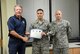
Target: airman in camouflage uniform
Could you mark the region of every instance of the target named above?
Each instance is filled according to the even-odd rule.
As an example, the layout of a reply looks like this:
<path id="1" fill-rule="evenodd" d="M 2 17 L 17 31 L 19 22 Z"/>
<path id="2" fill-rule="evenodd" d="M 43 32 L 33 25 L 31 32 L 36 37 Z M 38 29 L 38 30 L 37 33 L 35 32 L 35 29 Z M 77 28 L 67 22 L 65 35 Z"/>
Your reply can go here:
<path id="1" fill-rule="evenodd" d="M 62 12 L 59 10 L 58 9 L 55 13 L 56 20 L 51 23 L 51 28 L 49 29 L 51 29 L 50 33 L 53 37 L 53 50 L 54 54 L 68 54 L 69 45 L 68 42 L 68 37 L 72 36 L 71 35 L 71 29 L 69 21 L 63 20 L 62 19 Z"/>
<path id="2" fill-rule="evenodd" d="M 42 9 L 38 9 L 37 12 L 37 17 L 38 17 L 36 21 L 35 22 L 31 24 L 31 29 L 40 29 L 44 32 L 42 32 L 42 37 L 43 38 L 39 39 L 34 38 L 33 42 L 32 43 L 32 54 L 49 54 L 49 40 L 47 35 L 45 34 L 47 33 L 49 28 L 49 24 L 48 21 L 47 21 L 43 19 L 44 11 Z"/>

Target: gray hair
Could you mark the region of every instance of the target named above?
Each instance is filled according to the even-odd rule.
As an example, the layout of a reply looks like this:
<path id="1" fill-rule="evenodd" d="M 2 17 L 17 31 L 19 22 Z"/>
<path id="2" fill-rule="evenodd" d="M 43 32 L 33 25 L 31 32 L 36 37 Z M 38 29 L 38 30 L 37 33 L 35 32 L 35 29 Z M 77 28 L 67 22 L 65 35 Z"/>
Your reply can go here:
<path id="1" fill-rule="evenodd" d="M 14 6 L 14 11 L 15 9 L 15 7 L 20 7 L 22 9 L 24 8 L 20 5 L 18 4 Z"/>

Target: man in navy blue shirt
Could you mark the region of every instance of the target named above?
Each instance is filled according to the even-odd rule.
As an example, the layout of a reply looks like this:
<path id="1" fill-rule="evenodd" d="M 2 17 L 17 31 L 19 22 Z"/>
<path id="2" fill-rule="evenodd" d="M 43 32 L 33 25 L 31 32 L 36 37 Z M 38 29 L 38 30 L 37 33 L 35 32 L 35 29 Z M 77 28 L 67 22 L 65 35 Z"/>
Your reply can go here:
<path id="1" fill-rule="evenodd" d="M 14 8 L 14 12 L 15 12 L 14 16 L 12 16 L 8 19 L 8 23 L 9 37 L 9 45 L 8 43 L 9 50 L 9 54 L 18 54 L 16 53 L 21 54 L 25 54 L 25 42 L 29 41 L 28 40 L 28 37 L 25 37 L 25 35 L 29 35 L 28 31 L 27 33 L 26 30 L 26 21 L 22 16 L 23 9 L 22 6 L 18 5 L 15 5 Z"/>

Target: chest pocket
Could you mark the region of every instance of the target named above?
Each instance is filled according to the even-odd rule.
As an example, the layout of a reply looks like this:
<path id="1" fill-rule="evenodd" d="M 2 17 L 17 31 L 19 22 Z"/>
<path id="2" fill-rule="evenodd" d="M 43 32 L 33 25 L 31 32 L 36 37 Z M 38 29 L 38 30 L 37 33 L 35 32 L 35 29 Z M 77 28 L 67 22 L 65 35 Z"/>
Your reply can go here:
<path id="1" fill-rule="evenodd" d="M 36 24 L 34 25 L 34 29 L 40 29 L 44 31 L 47 30 L 47 24 L 43 23 L 44 24 Z"/>
<path id="2" fill-rule="evenodd" d="M 60 31 L 66 31 L 67 29 L 65 25 L 64 25 L 60 27 Z"/>
<path id="3" fill-rule="evenodd" d="M 67 24 L 62 24 L 58 25 L 55 25 L 55 28 L 57 32 L 61 31 L 60 32 L 62 31 L 63 32 L 67 31 Z"/>

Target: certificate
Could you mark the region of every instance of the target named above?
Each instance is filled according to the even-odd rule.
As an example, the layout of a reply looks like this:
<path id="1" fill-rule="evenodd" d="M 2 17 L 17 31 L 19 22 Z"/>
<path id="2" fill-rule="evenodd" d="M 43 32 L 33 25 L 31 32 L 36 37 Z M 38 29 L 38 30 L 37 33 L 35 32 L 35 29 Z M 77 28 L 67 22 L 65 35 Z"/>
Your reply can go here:
<path id="1" fill-rule="evenodd" d="M 37 29 L 32 29 L 30 32 L 30 37 L 41 39 L 43 37 L 41 36 L 42 30 L 38 29 Z"/>

